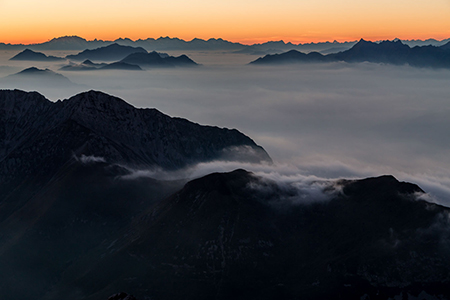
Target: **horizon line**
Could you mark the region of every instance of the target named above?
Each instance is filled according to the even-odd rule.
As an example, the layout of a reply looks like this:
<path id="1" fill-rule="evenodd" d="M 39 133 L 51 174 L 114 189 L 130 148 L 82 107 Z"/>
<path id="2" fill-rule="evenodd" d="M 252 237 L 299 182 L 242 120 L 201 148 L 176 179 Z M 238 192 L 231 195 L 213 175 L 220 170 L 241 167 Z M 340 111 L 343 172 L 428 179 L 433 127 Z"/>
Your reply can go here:
<path id="1" fill-rule="evenodd" d="M 221 40 L 232 43 L 246 45 L 248 46 L 273 42 L 282 42 L 286 44 L 301 45 L 323 44 L 326 43 L 348 43 L 357 42 L 361 40 L 376 42 L 387 41 L 392 41 L 397 40 L 414 42 L 415 41 L 421 41 L 434 40 L 440 42 L 450 39 L 450 37 L 441 39 L 431 37 L 424 39 L 416 38 L 418 39 L 403 39 L 399 38 L 385 39 L 374 39 L 366 38 L 362 37 L 358 39 L 349 40 L 345 39 L 335 39 L 332 41 L 328 40 L 313 42 L 301 42 L 297 43 L 290 41 L 286 41 L 283 39 L 262 39 L 261 41 L 252 43 L 248 42 L 227 40 L 227 39 L 219 37 L 217 38 L 212 37 L 207 39 L 199 38 L 186 39 L 175 37 L 165 36 L 161 36 L 157 38 L 152 37 L 132 39 L 127 37 L 119 37 L 115 39 L 98 39 L 100 38 L 88 39 L 84 38 L 78 35 L 65 35 L 61 36 L 48 39 L 45 41 L 27 43 L 23 42 L 16 43 L 0 42 L 1 44 L 14 46 L 17 45 L 30 46 L 42 44 L 50 42 L 56 40 L 64 38 L 79 38 L 84 40 L 88 42 L 114 42 L 118 40 L 129 40 L 133 42 L 142 41 L 151 39 L 155 40 L 164 39 L 180 40 L 186 42 L 191 42 L 195 40 L 209 41 L 210 40 Z"/>

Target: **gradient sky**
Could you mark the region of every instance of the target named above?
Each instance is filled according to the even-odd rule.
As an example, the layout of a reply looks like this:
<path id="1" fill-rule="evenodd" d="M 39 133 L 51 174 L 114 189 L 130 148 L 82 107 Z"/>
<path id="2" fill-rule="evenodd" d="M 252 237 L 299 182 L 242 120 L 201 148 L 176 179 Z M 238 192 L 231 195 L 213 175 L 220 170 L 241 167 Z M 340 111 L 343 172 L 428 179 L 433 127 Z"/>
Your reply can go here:
<path id="1" fill-rule="evenodd" d="M 165 36 L 176 37 L 189 40 L 195 37 L 206 39 L 214 37 L 247 43 L 262 42 L 269 40 L 284 40 L 296 43 L 305 42 L 357 40 L 362 37 L 369 40 L 392 39 L 397 37 L 403 39 L 422 39 L 431 38 L 442 39 L 450 37 L 450 0 L 362 0 L 232 0 L 167 0 L 163 1 L 135 0 L 82 0 L 72 1 L 50 0 L 0 0 L 0 10 L 2 14 L 0 21 L 0 42 L 13 43 L 24 43 L 43 42 L 55 37 L 70 35 L 77 35 L 90 40 L 95 38 L 109 40 L 124 37 L 134 39 Z"/>

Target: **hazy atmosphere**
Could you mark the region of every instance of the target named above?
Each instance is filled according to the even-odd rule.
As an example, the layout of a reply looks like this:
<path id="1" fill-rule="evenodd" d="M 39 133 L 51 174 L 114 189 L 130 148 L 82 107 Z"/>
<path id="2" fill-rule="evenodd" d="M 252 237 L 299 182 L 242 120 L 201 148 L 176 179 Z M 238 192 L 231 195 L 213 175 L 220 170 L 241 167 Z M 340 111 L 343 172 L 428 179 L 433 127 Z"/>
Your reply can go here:
<path id="1" fill-rule="evenodd" d="M 120 97 L 138 108 L 154 107 L 168 115 L 185 118 L 198 123 L 238 129 L 265 148 L 274 161 L 274 166 L 243 166 L 246 170 L 292 176 L 314 176 L 320 178 L 358 178 L 388 174 L 395 175 L 397 179 L 416 183 L 434 197 L 434 201 L 450 205 L 450 162 L 448 154 L 450 143 L 448 132 L 450 127 L 448 99 L 450 71 L 368 63 L 353 64 L 343 63 L 293 65 L 289 66 L 255 66 L 247 64 L 258 56 L 227 53 L 192 52 L 187 54 L 201 66 L 193 68 L 150 69 L 142 71 L 108 71 L 70 72 L 58 70 L 64 63 L 7 61 L 20 51 L 1 51 L 0 77 L 16 73 L 32 65 L 41 68 L 48 68 L 67 77 L 75 85 L 62 89 L 58 86 L 40 86 L 36 89 L 52 101 L 68 98 L 79 92 L 91 89 L 98 90 Z M 223 164 L 219 162 L 200 166 L 206 171 L 197 170 L 193 174 L 198 176 L 213 171 L 231 170 L 240 166 L 233 164 Z M 48 55 L 63 55 L 69 52 L 47 51 Z M 1 86 L 25 88 L 18 82 Z M 180 55 L 174 51 L 169 55 Z"/>

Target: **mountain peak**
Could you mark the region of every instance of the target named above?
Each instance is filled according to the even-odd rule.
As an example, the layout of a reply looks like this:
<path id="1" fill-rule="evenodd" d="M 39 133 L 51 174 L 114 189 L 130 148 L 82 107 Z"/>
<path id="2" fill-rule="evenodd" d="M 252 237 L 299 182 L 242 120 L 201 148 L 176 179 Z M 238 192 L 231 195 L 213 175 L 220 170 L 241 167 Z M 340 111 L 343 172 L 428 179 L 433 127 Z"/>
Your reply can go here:
<path id="1" fill-rule="evenodd" d="M 50 41 L 86 41 L 86 40 L 78 36 L 74 35 L 72 36 L 63 36 L 51 39 Z"/>
<path id="2" fill-rule="evenodd" d="M 134 107 L 123 100 L 117 97 L 112 96 L 100 91 L 90 90 L 85 92 L 80 93 L 72 97 L 65 101 L 78 104 L 78 106 L 86 108 L 94 109 L 99 112 L 104 112 L 113 110 L 116 111 L 122 111 L 125 109 L 135 109 Z"/>
<path id="3" fill-rule="evenodd" d="M 425 193 L 420 187 L 414 184 L 403 182 L 398 181 L 394 176 L 390 175 L 382 175 L 384 176 L 374 177 L 368 178 L 351 182 L 346 185 L 344 189 L 344 194 L 349 195 L 361 195 L 370 197 L 370 195 L 366 195 L 367 191 L 371 191 L 383 189 L 384 194 L 386 199 L 393 198 L 400 194 L 409 195 L 413 195 L 417 193 Z"/>
<path id="4" fill-rule="evenodd" d="M 43 73 L 57 74 L 51 70 L 46 68 L 47 69 L 40 69 L 36 67 L 31 67 L 26 69 L 25 69 L 17 73 L 18 74 L 45 74 Z"/>

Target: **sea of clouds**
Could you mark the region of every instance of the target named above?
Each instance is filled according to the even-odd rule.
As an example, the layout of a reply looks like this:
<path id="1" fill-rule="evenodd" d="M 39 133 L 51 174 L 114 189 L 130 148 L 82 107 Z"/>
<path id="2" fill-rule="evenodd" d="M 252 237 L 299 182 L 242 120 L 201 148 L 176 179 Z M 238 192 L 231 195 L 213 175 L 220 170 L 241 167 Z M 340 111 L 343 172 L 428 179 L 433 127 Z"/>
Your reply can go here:
<path id="1" fill-rule="evenodd" d="M 197 123 L 238 129 L 252 138 L 258 144 L 265 148 L 274 161 L 274 165 L 263 165 L 217 162 L 197 166 L 189 170 L 191 178 L 218 171 L 229 171 L 240 167 L 270 177 L 298 177 L 300 183 L 309 178 L 324 180 L 343 178 L 358 178 L 391 174 L 401 181 L 413 182 L 429 193 L 432 200 L 450 207 L 450 136 L 447 132 L 450 127 L 450 99 L 450 70 L 438 69 L 427 69 L 366 63 L 354 64 L 339 63 L 265 67 L 248 65 L 244 61 L 249 62 L 256 58 L 251 56 L 228 54 L 209 56 L 203 53 L 195 56 L 203 65 L 197 68 L 149 69 L 142 72 L 120 71 L 63 72 L 57 70 L 61 65 L 42 63 L 39 67 L 46 67 L 62 74 L 75 83 L 90 89 L 100 90 L 120 97 L 137 107 L 154 107 L 171 116 L 186 118 Z M 73 90 L 66 90 L 53 86 L 43 86 L 40 92 L 52 100 L 67 98 L 73 95 Z M 24 62 L 16 63 L 5 60 L 9 55 L 3 53 L 0 57 L 0 76 L 6 76 L 25 67 Z M 143 176 L 151 171 L 139 170 Z"/>

